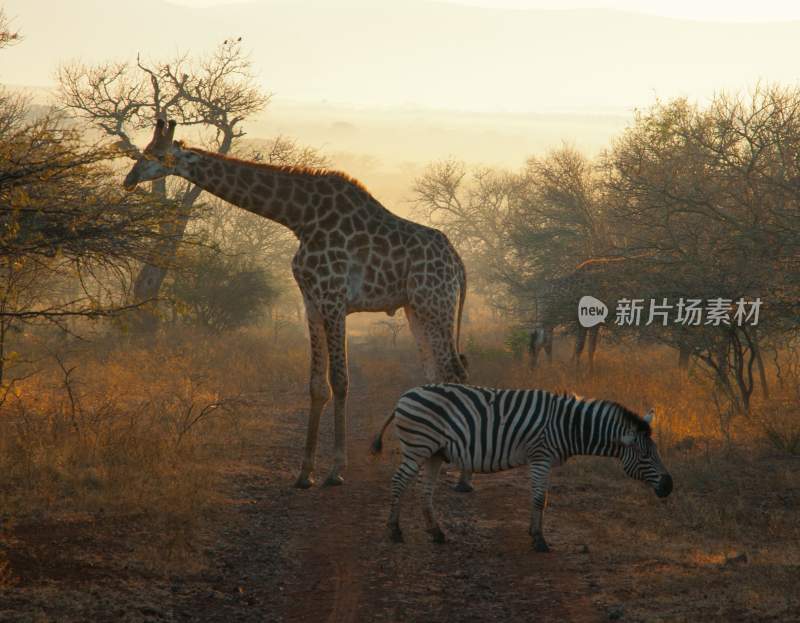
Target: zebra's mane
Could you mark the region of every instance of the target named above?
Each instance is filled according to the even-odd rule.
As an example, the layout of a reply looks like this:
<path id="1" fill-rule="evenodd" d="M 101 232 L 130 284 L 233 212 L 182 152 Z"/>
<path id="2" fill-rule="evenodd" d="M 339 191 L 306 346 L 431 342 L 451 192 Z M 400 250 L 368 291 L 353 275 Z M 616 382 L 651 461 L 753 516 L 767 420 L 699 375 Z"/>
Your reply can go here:
<path id="1" fill-rule="evenodd" d="M 617 414 L 626 422 L 634 426 L 636 431 L 644 433 L 647 437 L 651 436 L 652 431 L 650 423 L 646 422 L 637 414 L 618 402 L 609 400 L 600 400 L 599 402 L 610 405 L 615 409 Z M 560 396 L 569 400 L 573 400 L 577 402 L 586 402 L 586 398 L 577 395 L 569 392 L 563 391 Z"/>
<path id="2" fill-rule="evenodd" d="M 652 431 L 650 423 L 644 421 L 641 416 L 640 416 L 619 403 L 612 401 L 606 401 L 618 408 L 621 416 L 625 421 L 635 426 L 637 432 L 643 432 L 647 437 L 651 436 Z"/>

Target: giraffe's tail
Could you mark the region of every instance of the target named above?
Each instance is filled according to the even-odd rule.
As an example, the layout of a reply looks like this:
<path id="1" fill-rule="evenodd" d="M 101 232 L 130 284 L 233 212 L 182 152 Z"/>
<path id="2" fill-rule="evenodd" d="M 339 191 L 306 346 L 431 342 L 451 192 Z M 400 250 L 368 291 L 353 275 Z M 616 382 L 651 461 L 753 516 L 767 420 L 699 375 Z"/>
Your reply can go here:
<path id="1" fill-rule="evenodd" d="M 462 262 L 462 270 L 460 286 L 459 303 L 457 315 L 456 336 L 455 345 L 459 360 L 466 374 L 468 368 L 468 362 L 466 356 L 460 352 L 460 339 L 463 309 L 465 302 L 467 281 L 466 270 Z"/>
<path id="2" fill-rule="evenodd" d="M 386 430 L 393 419 L 394 419 L 395 415 L 394 410 L 385 421 L 370 447 L 370 452 L 373 456 L 377 456 L 381 453 L 383 446 L 382 438 Z"/>

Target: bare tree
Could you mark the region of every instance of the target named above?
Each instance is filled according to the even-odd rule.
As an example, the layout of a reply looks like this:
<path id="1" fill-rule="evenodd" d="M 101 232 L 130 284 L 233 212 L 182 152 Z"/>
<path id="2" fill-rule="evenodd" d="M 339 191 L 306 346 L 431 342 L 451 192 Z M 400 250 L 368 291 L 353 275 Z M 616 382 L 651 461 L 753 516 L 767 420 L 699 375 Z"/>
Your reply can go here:
<path id="1" fill-rule="evenodd" d="M 593 164 L 572 148 L 564 147 L 550 153 L 544 159 L 530 158 L 522 171 L 515 172 L 479 167 L 469 173 L 463 163 L 449 160 L 432 164 L 414 184 L 415 208 L 423 219 L 446 232 L 463 253 L 478 284 L 494 305 L 524 319 L 535 314 L 537 292 L 550 280 L 572 274 L 581 263 L 607 251 L 608 246 L 602 215 L 602 196 L 600 180 Z"/>
<path id="2" fill-rule="evenodd" d="M 3 9 L 0 6 L 0 49 L 6 47 L 13 45 L 21 41 L 21 35 L 16 31 L 12 29 L 10 22 Z"/>
<path id="3" fill-rule="evenodd" d="M 609 225 L 616 231 L 618 250 L 633 261 L 625 263 L 629 269 L 621 278 L 645 298 L 692 296 L 708 300 L 719 296 L 730 300 L 763 298 L 759 327 L 721 324 L 681 331 L 665 330 L 658 333 L 659 338 L 674 345 L 675 338 L 691 341 L 691 352 L 710 372 L 734 411 L 748 412 L 755 374 L 759 375 L 765 395 L 767 388 L 762 351 L 773 335 L 782 338 L 787 330 L 796 332 L 800 294 L 800 160 L 800 91 L 759 85 L 748 95 L 720 95 L 704 110 L 681 99 L 658 105 L 641 115 L 606 156 Z"/>
<path id="4" fill-rule="evenodd" d="M 396 349 L 397 343 L 397 339 L 402 330 L 406 326 L 406 322 L 402 319 L 396 318 L 391 318 L 383 320 L 375 321 L 374 325 L 387 333 L 391 340 L 392 347 Z"/>
<path id="5" fill-rule="evenodd" d="M 133 133 L 151 125 L 154 118 L 170 116 L 184 125 L 197 126 L 205 131 L 205 141 L 210 149 L 225 154 L 232 150 L 236 141 L 245 135 L 242 125 L 251 116 L 264 109 L 270 98 L 256 87 L 250 69 L 250 61 L 237 40 L 223 42 L 209 57 L 194 61 L 184 55 L 167 62 L 146 62 L 138 57 L 135 64 L 110 62 L 90 67 L 79 64 L 62 66 L 58 71 L 59 93 L 64 107 L 87 121 L 106 135 L 116 139 L 117 148 L 135 160 L 140 154 L 132 139 Z M 168 190 L 165 180 L 152 182 L 152 193 L 158 197 L 174 196 L 177 200 L 176 215 L 166 226 L 164 243 L 153 249 L 134 282 L 133 303 L 156 299 L 176 250 L 176 244 L 183 236 L 194 205 L 203 190 L 185 182 Z M 145 328 L 155 327 L 155 317 L 152 311 L 141 319 Z"/>
<path id="6" fill-rule="evenodd" d="M 515 281 L 518 275 L 509 238 L 508 220 L 515 206 L 526 193 L 527 180 L 524 175 L 483 167 L 468 171 L 464 163 L 452 160 L 432 163 L 414 183 L 414 210 L 422 220 L 445 232 L 459 250 L 468 266 L 473 284 L 499 308 L 507 308 L 504 288 L 499 286 Z"/>

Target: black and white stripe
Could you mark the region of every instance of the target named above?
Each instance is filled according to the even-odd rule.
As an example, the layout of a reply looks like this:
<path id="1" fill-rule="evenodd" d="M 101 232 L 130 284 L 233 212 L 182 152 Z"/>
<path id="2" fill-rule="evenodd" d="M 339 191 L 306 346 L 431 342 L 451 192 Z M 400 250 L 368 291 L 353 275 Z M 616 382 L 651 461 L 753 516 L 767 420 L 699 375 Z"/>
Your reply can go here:
<path id="1" fill-rule="evenodd" d="M 392 479 L 392 509 L 389 522 L 394 540 L 403 540 L 399 525 L 400 499 L 407 486 L 415 479 L 421 466 L 426 466 L 424 512 L 429 531 L 437 541 L 444 541 L 444 536 L 433 515 L 432 493 L 442 462 L 451 462 L 470 472 L 495 472 L 527 464 L 530 468 L 533 499 L 531 531 L 537 550 L 547 550 L 541 527 L 550 469 L 574 455 L 600 455 L 620 458 L 626 475 L 649 483 L 662 498 L 672 490 L 672 480 L 661 462 L 651 435 L 652 412 L 641 418 L 617 403 L 603 400 L 586 400 L 570 395 L 560 395 L 541 390 L 513 390 L 484 388 L 453 384 L 439 384 L 419 387 L 406 392 L 400 399 L 373 446 L 373 451 L 380 451 L 382 434 L 391 420 L 395 419 L 403 460 Z"/>

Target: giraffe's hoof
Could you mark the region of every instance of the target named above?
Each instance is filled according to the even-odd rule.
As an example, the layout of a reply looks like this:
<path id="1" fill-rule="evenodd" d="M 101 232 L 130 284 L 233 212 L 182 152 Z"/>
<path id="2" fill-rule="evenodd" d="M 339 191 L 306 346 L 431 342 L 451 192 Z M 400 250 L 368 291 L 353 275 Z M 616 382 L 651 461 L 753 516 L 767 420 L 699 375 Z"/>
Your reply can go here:
<path id="1" fill-rule="evenodd" d="M 437 526 L 429 531 L 432 536 L 432 540 L 434 543 L 441 544 L 446 543 L 446 537 L 442 530 Z"/>
<path id="2" fill-rule="evenodd" d="M 339 474 L 330 474 L 324 482 L 323 485 L 324 487 L 339 486 L 344 484 L 344 478 Z"/>
<path id="3" fill-rule="evenodd" d="M 294 485 L 295 488 L 302 489 L 307 489 L 311 488 L 314 484 L 314 479 L 310 476 L 306 476 L 300 475 Z"/>
<path id="4" fill-rule="evenodd" d="M 454 491 L 461 493 L 469 493 L 474 491 L 474 487 L 470 483 L 463 481 L 459 481 L 453 488 Z"/>
<path id="5" fill-rule="evenodd" d="M 542 535 L 534 535 L 532 544 L 535 551 L 545 553 L 550 551 L 550 549 Z"/>
<path id="6" fill-rule="evenodd" d="M 401 530 L 398 525 L 398 527 L 394 527 L 390 528 L 390 540 L 394 543 L 404 543 L 403 535 Z"/>

